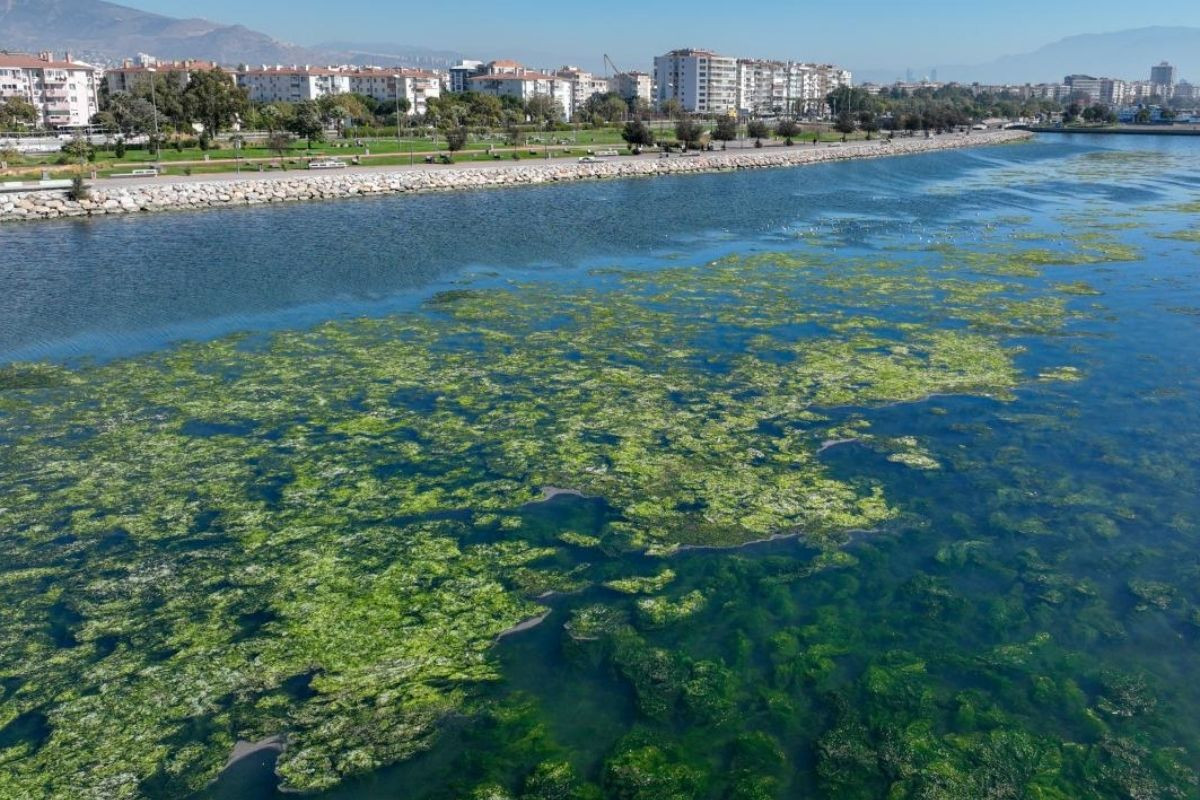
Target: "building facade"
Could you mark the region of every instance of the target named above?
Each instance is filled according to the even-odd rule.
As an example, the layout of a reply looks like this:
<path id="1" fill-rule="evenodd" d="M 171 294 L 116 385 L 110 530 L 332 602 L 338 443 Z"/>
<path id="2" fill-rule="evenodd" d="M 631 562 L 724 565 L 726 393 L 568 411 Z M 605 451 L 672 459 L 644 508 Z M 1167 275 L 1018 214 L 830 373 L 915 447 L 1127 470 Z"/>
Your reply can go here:
<path id="1" fill-rule="evenodd" d="M 449 68 L 446 87 L 449 92 L 459 93 L 469 91 L 469 79 L 482 73 L 484 62 L 476 60 L 465 60 Z"/>
<path id="2" fill-rule="evenodd" d="M 237 85 L 245 89 L 252 102 L 287 102 L 292 103 L 315 100 L 328 95 L 344 94 L 350 91 L 349 75 L 339 70 L 307 66 L 300 67 L 264 66 L 260 68 L 239 71 L 236 75 Z"/>
<path id="3" fill-rule="evenodd" d="M 509 60 L 496 60 L 481 67 L 481 73 L 468 80 L 468 90 L 499 97 L 511 97 L 523 104 L 538 96 L 549 97 L 560 105 L 565 120 L 569 121 L 575 113 L 574 90 L 571 80 L 554 75 L 526 68 L 518 62 Z"/>
<path id="4" fill-rule="evenodd" d="M 1164 61 L 1158 65 L 1151 68 L 1150 83 L 1157 89 L 1154 93 L 1164 98 L 1171 98 L 1177 79 L 1177 72 L 1175 67 L 1168 62 Z"/>
<path id="5" fill-rule="evenodd" d="M 165 76 L 165 79 L 173 82 L 181 89 L 186 88 L 193 73 L 215 69 L 218 65 L 212 62 L 197 60 L 171 61 L 159 61 L 151 57 L 142 56 L 135 60 L 126 59 L 121 66 L 108 69 L 104 71 L 104 80 L 110 94 L 133 92 L 139 83 L 145 82 L 150 75 L 157 74 Z"/>
<path id="6" fill-rule="evenodd" d="M 634 71 L 632 72 L 618 73 L 609 79 L 609 91 L 615 92 L 627 101 L 637 102 L 642 101 L 648 104 L 653 103 L 653 83 L 650 74 Z"/>
<path id="7" fill-rule="evenodd" d="M 756 59 L 739 59 L 737 63 L 737 108 L 740 114 L 749 115 L 799 114 L 809 116 L 823 115 L 826 109 L 825 98 L 835 90 L 852 85 L 851 72 L 831 65 Z"/>
<path id="8" fill-rule="evenodd" d="M 567 111 L 567 119 L 571 119 L 587 102 L 591 97 L 609 92 L 609 82 L 607 78 L 598 77 L 589 72 L 573 66 L 564 66 L 555 71 L 555 78 L 565 82 L 569 88 L 571 99 L 571 107 Z"/>
<path id="9" fill-rule="evenodd" d="M 735 112 L 738 104 L 738 64 L 735 58 L 719 55 L 711 51 L 691 49 L 679 49 L 654 58 L 655 104 L 660 108 L 669 100 L 678 101 L 686 113 L 719 114 Z"/>
<path id="10" fill-rule="evenodd" d="M 344 72 L 349 79 L 348 91 L 373 98 L 385 106 L 390 103 L 394 105 L 399 97 L 408 102 L 407 116 L 424 115 L 428 109 L 427 100 L 441 96 L 441 80 L 437 74 L 419 70 L 375 68 L 366 68 Z"/>
<path id="11" fill-rule="evenodd" d="M 86 127 L 98 110 L 99 70 L 86 63 L 74 61 L 69 53 L 61 60 L 56 60 L 50 52 L 44 52 L 37 55 L 0 53 L 0 101 L 17 96 L 33 105 L 39 116 L 37 124 L 41 127 L 55 129 Z"/>

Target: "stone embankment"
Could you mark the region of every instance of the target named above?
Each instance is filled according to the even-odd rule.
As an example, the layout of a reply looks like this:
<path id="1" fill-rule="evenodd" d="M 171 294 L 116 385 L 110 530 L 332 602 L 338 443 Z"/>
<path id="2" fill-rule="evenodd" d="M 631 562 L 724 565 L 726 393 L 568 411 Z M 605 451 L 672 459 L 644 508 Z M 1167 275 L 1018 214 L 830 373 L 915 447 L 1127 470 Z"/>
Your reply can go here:
<path id="1" fill-rule="evenodd" d="M 298 201 L 541 184 L 559 182 L 786 167 L 860 158 L 885 157 L 1012 142 L 1030 137 L 1024 131 L 997 131 L 980 133 L 817 147 L 800 145 L 748 151 L 706 153 L 695 157 L 674 156 L 664 159 L 648 156 L 583 163 L 499 163 L 474 166 L 396 169 L 391 171 L 349 171 L 341 173 L 303 173 L 238 179 L 178 180 L 163 178 L 152 184 L 114 185 L 112 181 L 93 187 L 87 200 L 70 200 L 65 191 L 31 191 L 0 195 L 0 222 L 268 204 Z"/>

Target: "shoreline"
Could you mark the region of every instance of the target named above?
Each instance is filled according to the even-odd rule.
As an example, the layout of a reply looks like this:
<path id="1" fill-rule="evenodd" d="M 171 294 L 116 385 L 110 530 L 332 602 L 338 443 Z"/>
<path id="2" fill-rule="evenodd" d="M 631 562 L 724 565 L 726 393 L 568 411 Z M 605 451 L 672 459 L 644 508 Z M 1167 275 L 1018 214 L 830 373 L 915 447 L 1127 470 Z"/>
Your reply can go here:
<path id="1" fill-rule="evenodd" d="M 33 190 L 0 195 L 0 223 L 265 205 L 293 202 L 549 184 L 563 182 L 710 173 L 751 169 L 783 168 L 858 159 L 891 157 L 1012 143 L 1034 138 L 1028 131 L 1009 130 L 970 134 L 946 134 L 929 138 L 878 140 L 812 147 L 801 144 L 788 148 L 704 152 L 693 156 L 674 156 L 664 159 L 648 154 L 589 163 L 569 162 L 550 163 L 521 161 L 474 165 L 400 168 L 365 168 L 332 174 L 307 172 L 291 175 L 185 178 L 132 184 L 109 180 L 93 183 L 88 200 L 70 201 L 65 190 Z"/>

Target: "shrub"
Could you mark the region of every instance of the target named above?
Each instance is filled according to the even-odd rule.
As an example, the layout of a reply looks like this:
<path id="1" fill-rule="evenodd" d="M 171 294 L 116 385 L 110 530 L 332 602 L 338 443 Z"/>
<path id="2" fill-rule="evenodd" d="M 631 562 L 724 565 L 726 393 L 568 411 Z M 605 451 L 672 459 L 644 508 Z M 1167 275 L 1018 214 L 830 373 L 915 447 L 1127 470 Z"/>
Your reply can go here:
<path id="1" fill-rule="evenodd" d="M 117 139 L 114 150 L 115 157 L 119 159 L 124 158 L 126 154 L 126 142 L 122 139 Z"/>
<path id="2" fill-rule="evenodd" d="M 71 188 L 66 192 L 69 199 L 76 202 L 88 199 L 90 195 L 90 188 L 85 184 L 82 175 L 76 175 L 72 180 Z"/>

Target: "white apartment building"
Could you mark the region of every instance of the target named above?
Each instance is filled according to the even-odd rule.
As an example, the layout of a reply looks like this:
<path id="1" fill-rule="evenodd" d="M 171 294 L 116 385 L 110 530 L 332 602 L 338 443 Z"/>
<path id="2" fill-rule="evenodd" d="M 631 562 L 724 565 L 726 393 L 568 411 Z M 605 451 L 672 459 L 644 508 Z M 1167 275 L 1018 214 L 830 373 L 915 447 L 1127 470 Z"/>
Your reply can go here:
<path id="1" fill-rule="evenodd" d="M 498 60 L 490 62 L 482 68 L 482 73 L 468 79 L 468 90 L 500 97 L 513 97 L 523 104 L 535 96 L 548 96 L 558 102 L 563 111 L 565 119 L 569 121 L 575 113 L 574 92 L 571 80 L 529 69 L 517 62 L 509 60 Z"/>
<path id="2" fill-rule="evenodd" d="M 350 89 L 350 78 L 347 73 L 330 68 L 304 67 L 263 66 L 262 68 L 239 71 L 236 76 L 237 85 L 247 90 L 250 100 L 256 102 L 298 102 L 316 100 L 324 96 L 348 93 Z"/>
<path id="3" fill-rule="evenodd" d="M 152 74 L 164 75 L 181 89 L 186 88 L 193 73 L 215 69 L 218 65 L 212 62 L 197 60 L 171 61 L 159 61 L 150 57 L 141 57 L 136 60 L 126 59 L 121 66 L 105 70 L 104 79 L 111 94 L 132 92 L 138 84 L 144 81 Z"/>
<path id="4" fill-rule="evenodd" d="M 616 93 L 628 101 L 642 100 L 648 103 L 653 103 L 653 85 L 651 76 L 647 73 L 633 72 L 619 73 L 609 79 L 609 90 Z"/>
<path id="5" fill-rule="evenodd" d="M 735 58 L 719 55 L 711 51 L 692 49 L 679 49 L 654 58 L 655 103 L 660 106 L 669 100 L 677 100 L 687 113 L 727 113 L 736 110 L 738 93 L 737 80 L 737 62 Z"/>
<path id="6" fill-rule="evenodd" d="M 581 108 L 592 96 L 606 94 L 609 90 L 609 82 L 607 78 L 598 77 L 575 66 L 564 66 L 555 72 L 555 77 L 566 82 L 570 88 L 571 98 L 571 106 L 567 111 L 567 119 L 573 118 L 577 110 Z"/>
<path id="7" fill-rule="evenodd" d="M 441 81 L 438 75 L 426 71 L 406 69 L 365 68 L 344 72 L 349 78 L 349 92 L 371 97 L 383 104 L 395 103 L 398 97 L 408 100 L 407 116 L 424 115 L 427 110 L 427 100 L 441 96 Z"/>
<path id="8" fill-rule="evenodd" d="M 98 109 L 99 70 L 85 63 L 73 61 L 69 53 L 61 61 L 55 60 L 51 53 L 44 52 L 37 55 L 0 53 L 0 100 L 19 97 L 31 103 L 39 112 L 39 125 L 48 128 L 75 128 L 87 126 Z"/>
<path id="9" fill-rule="evenodd" d="M 744 114 L 767 114 L 790 113 L 821 116 L 826 110 L 825 98 L 838 88 L 852 85 L 850 72 L 833 66 L 808 63 L 754 59 L 738 59 L 738 111 Z"/>

